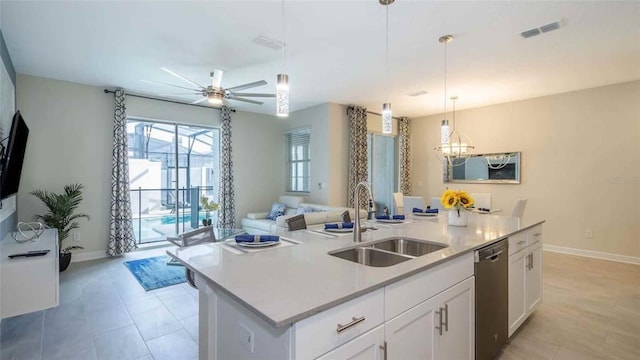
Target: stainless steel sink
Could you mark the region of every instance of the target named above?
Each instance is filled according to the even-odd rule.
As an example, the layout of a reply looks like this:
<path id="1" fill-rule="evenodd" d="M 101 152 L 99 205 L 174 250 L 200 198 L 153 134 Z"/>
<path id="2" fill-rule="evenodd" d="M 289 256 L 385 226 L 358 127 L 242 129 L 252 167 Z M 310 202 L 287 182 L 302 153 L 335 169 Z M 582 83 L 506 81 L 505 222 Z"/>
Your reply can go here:
<path id="1" fill-rule="evenodd" d="M 428 254 L 432 252 L 440 250 L 447 247 L 447 245 L 443 245 L 420 240 L 404 238 L 391 238 L 375 242 L 368 245 L 374 248 L 393 252 L 399 254 L 417 257 Z"/>
<path id="2" fill-rule="evenodd" d="M 421 240 L 404 238 L 390 238 L 368 243 L 361 243 L 360 245 L 344 249 L 329 252 L 330 255 L 364 265 L 376 267 L 388 267 L 424 255 L 446 248 L 449 246 Z"/>
<path id="3" fill-rule="evenodd" d="M 329 253 L 330 255 L 361 264 L 374 267 L 388 267 L 412 259 L 413 257 L 399 255 L 390 252 L 378 250 L 370 247 L 357 247 L 344 250 L 340 250 Z"/>

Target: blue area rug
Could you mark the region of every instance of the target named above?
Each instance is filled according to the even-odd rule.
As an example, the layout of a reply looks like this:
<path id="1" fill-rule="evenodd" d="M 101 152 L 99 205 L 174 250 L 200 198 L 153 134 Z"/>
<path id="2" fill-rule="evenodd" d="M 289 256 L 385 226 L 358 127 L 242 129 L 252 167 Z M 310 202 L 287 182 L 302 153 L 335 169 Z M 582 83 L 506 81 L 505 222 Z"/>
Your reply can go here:
<path id="1" fill-rule="evenodd" d="M 185 268 L 182 266 L 167 265 L 168 256 L 159 256 L 154 257 L 123 262 L 137 280 L 146 291 L 152 290 L 181 283 L 186 282 L 185 272 Z"/>

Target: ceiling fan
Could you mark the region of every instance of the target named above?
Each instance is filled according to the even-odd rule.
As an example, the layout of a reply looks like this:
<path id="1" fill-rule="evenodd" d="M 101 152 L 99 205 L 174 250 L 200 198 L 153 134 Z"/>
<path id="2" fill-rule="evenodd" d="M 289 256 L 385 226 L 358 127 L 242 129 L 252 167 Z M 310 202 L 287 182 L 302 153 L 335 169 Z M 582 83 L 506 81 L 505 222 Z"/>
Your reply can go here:
<path id="1" fill-rule="evenodd" d="M 212 84 L 206 87 L 195 82 L 169 69 L 163 67 L 162 70 L 186 82 L 196 88 L 182 86 L 166 83 L 144 80 L 141 81 L 148 83 L 172 87 L 192 91 L 187 93 L 178 93 L 160 94 L 158 95 L 171 96 L 178 95 L 182 96 L 189 95 L 200 95 L 202 98 L 192 102 L 191 104 L 197 104 L 206 101 L 214 105 L 221 105 L 228 100 L 240 101 L 259 105 L 263 105 L 263 102 L 248 98 L 255 97 L 271 98 L 276 96 L 275 94 L 263 93 L 244 93 L 236 92 L 243 90 L 265 85 L 268 83 L 264 80 L 262 80 L 227 88 L 221 86 L 223 71 L 215 68 L 210 74 L 212 80 Z"/>

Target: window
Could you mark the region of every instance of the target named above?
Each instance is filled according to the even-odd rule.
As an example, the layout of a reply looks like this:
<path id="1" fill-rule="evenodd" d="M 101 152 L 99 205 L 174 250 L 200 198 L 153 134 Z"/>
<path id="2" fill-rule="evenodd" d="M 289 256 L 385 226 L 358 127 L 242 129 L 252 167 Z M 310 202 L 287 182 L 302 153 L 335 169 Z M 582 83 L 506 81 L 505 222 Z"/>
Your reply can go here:
<path id="1" fill-rule="evenodd" d="M 287 143 L 288 155 L 288 180 L 287 191 L 292 192 L 310 192 L 310 128 L 295 130 L 285 134 Z"/>
<path id="2" fill-rule="evenodd" d="M 381 213 L 386 206 L 391 214 L 394 210 L 393 201 L 393 193 L 397 191 L 397 157 L 398 159 L 396 137 L 369 133 L 367 137 L 368 151 L 368 159 L 369 183 L 371 184 L 377 212 Z"/>
<path id="3" fill-rule="evenodd" d="M 218 201 L 219 182 L 220 134 L 219 129 L 164 122 L 156 122 L 128 117 L 127 128 L 129 159 L 129 175 L 130 193 L 134 232 L 138 243 L 146 243 L 165 240 L 180 233 L 198 228 L 204 219 L 208 217 L 215 223 L 215 215 L 203 209 L 200 205 L 201 198 L 205 197 L 211 201 Z"/>

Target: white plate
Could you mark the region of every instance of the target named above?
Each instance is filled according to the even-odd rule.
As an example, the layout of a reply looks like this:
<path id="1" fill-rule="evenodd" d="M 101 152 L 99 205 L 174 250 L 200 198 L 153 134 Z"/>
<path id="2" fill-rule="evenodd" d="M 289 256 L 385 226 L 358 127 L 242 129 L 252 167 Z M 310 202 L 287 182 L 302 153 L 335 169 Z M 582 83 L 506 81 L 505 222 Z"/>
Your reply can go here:
<path id="1" fill-rule="evenodd" d="M 376 219 L 377 222 L 384 223 L 390 223 L 395 224 L 402 223 L 406 220 L 392 219 Z"/>
<path id="2" fill-rule="evenodd" d="M 437 217 L 438 215 L 438 213 L 414 213 L 412 214 L 416 216 L 427 217 Z"/>
<path id="3" fill-rule="evenodd" d="M 280 244 L 280 242 L 278 241 L 267 241 L 265 242 L 261 242 L 257 243 L 253 242 L 236 242 L 237 245 L 242 247 L 253 248 L 259 248 L 273 246 Z"/>
<path id="4" fill-rule="evenodd" d="M 327 232 L 340 233 L 344 233 L 353 232 L 353 228 L 340 228 L 342 229 L 336 228 L 328 228 L 330 229 L 325 229 L 323 230 Z"/>

